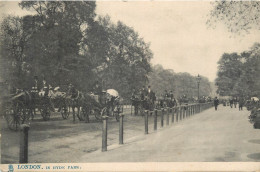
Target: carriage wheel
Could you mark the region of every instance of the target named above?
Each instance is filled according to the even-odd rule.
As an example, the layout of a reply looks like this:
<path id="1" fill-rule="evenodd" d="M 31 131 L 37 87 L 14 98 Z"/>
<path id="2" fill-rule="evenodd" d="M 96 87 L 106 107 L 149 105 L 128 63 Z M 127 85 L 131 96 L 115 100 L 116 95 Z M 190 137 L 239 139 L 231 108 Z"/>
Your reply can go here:
<path id="1" fill-rule="evenodd" d="M 83 108 L 78 108 L 77 116 L 80 121 L 82 121 L 86 118 L 85 117 L 86 112 L 85 114 L 86 109 L 82 107 Z M 84 110 L 83 111 L 83 109 L 84 109 Z"/>
<path id="2" fill-rule="evenodd" d="M 88 107 L 84 106 L 85 107 L 82 107 L 78 114 L 78 117 L 80 121 L 90 122 L 89 121 L 89 112 Z"/>
<path id="3" fill-rule="evenodd" d="M 101 111 L 101 120 L 103 116 L 108 116 L 108 111 L 107 107 L 104 107 Z"/>
<path id="4" fill-rule="evenodd" d="M 61 114 L 63 118 L 63 119 L 67 119 L 69 116 L 70 111 L 69 113 L 69 106 L 68 108 L 65 104 L 65 106 L 62 106 L 61 110 Z"/>
<path id="5" fill-rule="evenodd" d="M 17 131 L 20 125 L 20 117 L 18 109 L 14 109 L 16 108 L 14 106 L 10 104 L 11 105 L 7 105 L 7 107 L 5 109 L 4 113 L 4 117 L 8 125 L 8 128 L 11 130 Z"/>
<path id="6" fill-rule="evenodd" d="M 49 107 L 45 105 L 40 111 L 43 118 L 43 120 L 47 121 L 48 119 L 49 121 L 50 117 L 51 112 Z"/>
<path id="7" fill-rule="evenodd" d="M 102 111 L 101 111 L 98 109 L 93 109 L 92 111 L 91 109 L 91 114 L 94 114 L 95 118 L 99 121 L 103 120 L 102 119 Z"/>
<path id="8" fill-rule="evenodd" d="M 139 106 L 139 111 L 142 117 L 143 115 L 144 117 L 144 112 L 145 114 L 143 106 Z"/>
<path id="9" fill-rule="evenodd" d="M 21 114 L 20 112 L 21 116 L 21 123 L 23 124 L 27 122 L 28 120 L 29 122 L 30 116 L 30 110 L 25 108 L 24 108 L 22 109 L 21 110 Z"/>

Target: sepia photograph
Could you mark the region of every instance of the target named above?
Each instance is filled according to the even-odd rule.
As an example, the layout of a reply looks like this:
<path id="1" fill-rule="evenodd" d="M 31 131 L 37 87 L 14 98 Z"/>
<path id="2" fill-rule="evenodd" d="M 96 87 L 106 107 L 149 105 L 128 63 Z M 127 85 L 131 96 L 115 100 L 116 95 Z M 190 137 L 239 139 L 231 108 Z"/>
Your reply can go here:
<path id="1" fill-rule="evenodd" d="M 260 1 L 232 1 L 0 1 L 0 142 L 1 164 L 17 164 L 6 166 L 9 172 L 23 170 L 32 171 L 42 169 L 41 163 L 53 163 L 51 167 L 46 166 L 43 170 L 83 170 L 80 165 L 64 165 L 67 163 L 114 163 L 120 163 L 201 162 L 255 162 L 260 169 L 260 44 Z M 53 166 L 61 162 L 62 166 Z"/>

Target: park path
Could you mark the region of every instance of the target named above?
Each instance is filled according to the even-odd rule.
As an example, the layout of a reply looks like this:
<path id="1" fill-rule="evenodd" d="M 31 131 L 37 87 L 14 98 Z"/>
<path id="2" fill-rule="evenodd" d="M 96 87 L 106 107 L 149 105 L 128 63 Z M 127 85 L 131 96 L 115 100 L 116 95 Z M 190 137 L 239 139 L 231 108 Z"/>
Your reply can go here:
<path id="1" fill-rule="evenodd" d="M 212 108 L 211 108 L 184 120 L 173 124 L 158 131 L 140 137 L 135 140 L 128 141 L 126 140 L 124 145 L 122 146 L 116 144 L 109 146 L 107 152 L 102 152 L 99 150 L 90 154 L 83 155 L 81 158 L 81 162 L 158 162 L 182 162 L 205 161 L 209 162 L 238 161 L 260 161 L 260 130 L 254 129 L 248 121 L 248 115 L 250 112 L 246 110 L 240 111 L 236 108 L 233 108 L 220 106 L 217 112 Z"/>

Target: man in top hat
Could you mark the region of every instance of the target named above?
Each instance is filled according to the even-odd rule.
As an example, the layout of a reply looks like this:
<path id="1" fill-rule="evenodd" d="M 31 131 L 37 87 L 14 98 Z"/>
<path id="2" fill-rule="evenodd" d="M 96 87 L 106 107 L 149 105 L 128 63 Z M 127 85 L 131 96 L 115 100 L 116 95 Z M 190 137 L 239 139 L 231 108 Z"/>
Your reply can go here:
<path id="1" fill-rule="evenodd" d="M 40 88 L 39 90 L 39 84 L 38 77 L 36 76 L 34 76 L 34 83 L 32 88 L 32 92 L 36 93 L 39 92 Z"/>
<path id="2" fill-rule="evenodd" d="M 47 79 L 43 78 L 42 90 L 44 91 L 44 96 L 47 97 L 49 92 L 49 85 L 46 80 Z"/>

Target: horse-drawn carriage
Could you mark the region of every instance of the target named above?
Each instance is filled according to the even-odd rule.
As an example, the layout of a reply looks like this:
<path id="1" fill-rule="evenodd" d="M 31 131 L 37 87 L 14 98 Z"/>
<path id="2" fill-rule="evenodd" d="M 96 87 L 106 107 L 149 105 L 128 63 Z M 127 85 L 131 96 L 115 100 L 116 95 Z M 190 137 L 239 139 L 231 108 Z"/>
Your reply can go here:
<path id="1" fill-rule="evenodd" d="M 69 103 L 72 105 L 74 121 L 75 121 L 75 115 L 76 111 L 73 109 L 77 108 L 77 116 L 80 121 L 90 122 L 89 116 L 95 116 L 95 118 L 99 121 L 101 121 L 103 116 L 106 116 L 115 117 L 116 120 L 119 121 L 119 114 L 123 112 L 123 107 L 120 103 L 120 99 L 119 95 L 117 91 L 113 89 L 109 89 L 105 91 L 103 91 L 101 95 L 96 95 L 92 93 L 87 93 L 85 94 L 78 92 L 78 95 L 76 99 L 72 100 L 72 103 Z"/>
<path id="2" fill-rule="evenodd" d="M 92 115 L 99 121 L 101 121 L 103 116 L 115 117 L 116 120 L 119 121 L 119 114 L 123 112 L 123 107 L 120 103 L 120 99 L 119 95 L 117 91 L 113 89 L 108 89 L 107 91 L 103 91 L 101 95 L 95 95 L 92 93 L 84 94 L 84 96 L 77 106 L 78 106 L 78 111 L 77 115 L 79 119 L 79 120 L 89 122 L 89 116 Z"/>
<path id="3" fill-rule="evenodd" d="M 46 96 L 44 91 L 42 91 L 38 93 L 32 93 L 32 106 L 34 111 L 34 113 L 36 108 L 39 110 L 44 121 L 45 120 L 49 120 L 50 118 L 51 112 L 60 112 L 63 119 L 67 119 L 69 115 L 69 99 L 66 93 L 64 92 L 62 92 L 57 89 L 59 87 L 57 87 L 53 90 L 49 90 L 48 95 L 47 94 Z"/>
<path id="4" fill-rule="evenodd" d="M 156 104 L 155 101 L 156 103 L 156 98 L 154 94 L 150 94 L 153 96 L 146 95 L 142 95 L 142 92 L 141 94 L 137 94 L 133 95 L 131 99 L 132 103 L 132 106 L 134 106 L 134 114 L 136 115 L 141 114 L 142 116 L 144 115 L 144 111 L 147 110 L 151 110 L 151 111 L 155 108 Z"/>
<path id="5" fill-rule="evenodd" d="M 43 120 L 49 120 L 50 118 L 51 112 L 55 112 L 55 108 L 58 108 L 58 110 L 61 114 L 64 119 L 67 119 L 69 114 L 66 98 L 62 96 L 60 97 L 54 97 L 49 95 L 45 96 L 42 92 L 28 91 L 16 89 L 15 93 L 10 94 L 9 95 L 8 90 L 2 91 L 6 93 L 5 94 L 5 95 L 1 97 L 1 109 L 8 126 L 11 130 L 18 130 L 18 129 L 21 124 L 28 123 L 31 117 L 32 121 L 37 111 L 40 112 L 41 116 L 42 116 Z"/>

